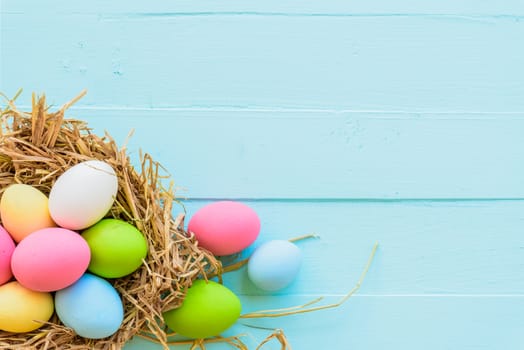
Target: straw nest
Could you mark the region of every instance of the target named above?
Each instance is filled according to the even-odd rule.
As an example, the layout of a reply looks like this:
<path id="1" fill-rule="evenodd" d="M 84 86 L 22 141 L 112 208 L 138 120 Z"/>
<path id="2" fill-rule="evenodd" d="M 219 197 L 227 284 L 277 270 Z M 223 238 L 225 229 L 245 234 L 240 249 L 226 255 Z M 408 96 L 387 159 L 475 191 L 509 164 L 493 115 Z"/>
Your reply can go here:
<path id="1" fill-rule="evenodd" d="M 212 254 L 198 247 L 194 239 L 183 230 L 183 214 L 176 217 L 172 215 L 173 205 L 176 201 L 172 180 L 166 189 L 162 167 L 147 154 L 140 154 L 140 167 L 133 167 L 125 147 L 119 148 L 109 134 L 97 137 L 84 121 L 63 118 L 65 111 L 85 93 L 83 93 L 54 112 L 50 111 L 43 96 L 38 98 L 33 94 L 31 113 L 19 111 L 12 100 L 6 100 L 5 109 L 1 111 L 0 150 L 0 196 L 9 184 L 20 183 L 31 185 L 48 195 L 56 178 L 67 169 L 80 162 L 92 159 L 102 160 L 112 165 L 118 177 L 119 189 L 114 205 L 107 216 L 124 220 L 133 224 L 144 234 L 148 243 L 148 254 L 142 266 L 131 275 L 110 281 L 121 295 L 124 307 L 124 320 L 119 330 L 110 337 L 96 340 L 86 339 L 76 335 L 71 329 L 62 325 L 56 315 L 42 327 L 34 331 L 20 334 L 0 332 L 0 349 L 14 348 L 35 349 L 119 349 L 135 335 L 144 332 L 150 334 L 167 348 L 166 329 L 162 319 L 162 312 L 180 305 L 184 297 L 184 292 L 195 278 L 220 273 L 221 265 Z"/>

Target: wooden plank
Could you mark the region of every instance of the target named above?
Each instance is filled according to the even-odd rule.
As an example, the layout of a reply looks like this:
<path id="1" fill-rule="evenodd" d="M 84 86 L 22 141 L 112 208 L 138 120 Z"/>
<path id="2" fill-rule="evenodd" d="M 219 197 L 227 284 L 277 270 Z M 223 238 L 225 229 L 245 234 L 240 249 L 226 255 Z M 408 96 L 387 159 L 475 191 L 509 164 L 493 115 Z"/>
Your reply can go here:
<path id="1" fill-rule="evenodd" d="M 195 198 L 432 198 L 524 198 L 524 138 L 524 115 L 479 114 L 475 115 L 451 114 L 404 114 L 266 111 L 152 110 L 78 110 L 70 111 L 68 116 L 86 120 L 100 135 L 107 129 L 121 145 L 130 131 L 136 130 L 128 145 L 133 158 L 138 160 L 138 149 L 151 153 L 155 159 L 162 163 L 181 189 L 180 195 Z"/>
<path id="2" fill-rule="evenodd" d="M 356 283 L 371 251 L 374 242 L 378 241 L 380 245 L 376 258 L 360 291 L 367 295 L 521 295 L 524 288 L 524 201 L 473 201 L 453 202 L 411 201 L 391 202 L 369 201 L 358 202 L 344 201 L 261 201 L 244 201 L 259 214 L 262 225 L 259 240 L 243 255 L 248 256 L 251 250 L 262 242 L 273 239 L 287 239 L 307 233 L 316 233 L 321 237 L 298 243 L 303 253 L 304 261 L 301 273 L 293 285 L 283 290 L 278 294 L 295 295 L 341 295 L 348 292 Z M 235 287 L 238 293 L 246 295 L 268 295 L 257 289 L 248 281 L 245 270 L 226 275 L 225 284 Z M 198 208 L 208 203 L 204 201 L 186 201 L 187 222 Z M 173 213 L 178 214 L 183 209 L 175 209 Z"/>
<path id="3" fill-rule="evenodd" d="M 351 110 L 430 112 L 523 112 L 524 51 L 520 49 L 524 35 L 524 21 L 505 17 L 489 19 L 484 18 L 413 16 L 262 16 L 254 15 L 101 17 L 95 14 L 84 14 L 80 8 L 78 13 L 55 14 L 52 21 L 39 13 L 8 12 L 3 14 L 3 78 L 0 89 L 11 96 L 20 87 L 33 91 L 46 91 L 57 104 L 86 87 L 91 93 L 80 103 L 92 106 L 177 107 L 222 107 Z"/>
<path id="4" fill-rule="evenodd" d="M 241 320 L 226 335 L 245 335 L 241 338 L 246 342 L 250 349 L 254 349 L 271 331 L 246 327 L 240 323 L 271 328 L 282 328 L 287 335 L 293 349 L 350 349 L 357 350 L 380 349 L 430 350 L 453 349 L 469 349 L 482 350 L 505 349 L 518 350 L 524 346 L 522 338 L 522 315 L 524 311 L 524 297 L 506 298 L 489 297 L 469 298 L 451 297 L 447 298 L 423 297 L 356 297 L 340 308 L 284 318 L 260 320 Z M 281 307 L 300 304 L 312 299 L 305 297 L 288 297 L 241 298 L 245 309 L 254 310 L 264 309 L 273 306 Z M 136 339 L 129 343 L 124 350 L 161 350 L 159 346 Z M 205 348 L 212 350 L 230 350 L 231 346 L 211 344 Z M 261 349 L 280 349 L 276 342 Z M 189 349 L 189 346 L 172 346 L 173 350 Z M 337 299 L 330 298 L 325 302 L 332 302 Z"/>
<path id="5" fill-rule="evenodd" d="M 261 2 L 257 1 L 230 0 L 224 1 L 203 0 L 196 2 L 189 0 L 181 0 L 174 2 L 166 2 L 159 0 L 145 2 L 116 0 L 110 2 L 99 0 L 95 0 L 88 3 L 77 3 L 64 0 L 51 0 L 44 3 L 40 2 L 29 3 L 26 1 L 4 0 L 5 11 L 9 12 L 36 13 L 53 13 L 128 14 L 136 13 L 162 15 L 175 13 L 208 14 L 229 12 L 243 14 L 247 12 L 277 14 L 313 14 L 340 15 L 357 13 L 364 14 L 413 14 L 428 13 L 432 14 L 485 15 L 498 15 L 502 14 L 519 15 L 524 14 L 524 4 L 518 0 L 511 0 L 483 2 L 468 0 L 432 2 L 422 2 L 414 0 L 401 0 L 393 2 L 384 0 L 370 2 L 335 0 L 316 1 L 312 0 L 292 1 L 284 1 L 270 0 Z"/>

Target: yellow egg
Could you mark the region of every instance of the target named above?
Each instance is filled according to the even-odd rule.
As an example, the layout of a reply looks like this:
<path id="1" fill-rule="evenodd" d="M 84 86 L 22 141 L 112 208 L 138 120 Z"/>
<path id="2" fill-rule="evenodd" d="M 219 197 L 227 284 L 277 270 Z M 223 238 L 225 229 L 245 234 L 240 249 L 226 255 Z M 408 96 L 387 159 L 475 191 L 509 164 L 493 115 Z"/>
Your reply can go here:
<path id="1" fill-rule="evenodd" d="M 31 233 L 41 229 L 56 226 L 50 215 L 48 205 L 48 199 L 45 194 L 30 185 L 20 184 L 12 184 L 4 192 L 0 200 L 0 217 L 3 225 L 17 243 L 18 242 Z"/>
<path id="2" fill-rule="evenodd" d="M 27 289 L 15 281 L 0 286 L 0 330 L 18 333 L 28 332 L 36 329 L 42 326 L 44 322 L 48 321 L 53 314 L 54 310 L 53 299 L 51 293 L 45 292 L 38 292 Z"/>

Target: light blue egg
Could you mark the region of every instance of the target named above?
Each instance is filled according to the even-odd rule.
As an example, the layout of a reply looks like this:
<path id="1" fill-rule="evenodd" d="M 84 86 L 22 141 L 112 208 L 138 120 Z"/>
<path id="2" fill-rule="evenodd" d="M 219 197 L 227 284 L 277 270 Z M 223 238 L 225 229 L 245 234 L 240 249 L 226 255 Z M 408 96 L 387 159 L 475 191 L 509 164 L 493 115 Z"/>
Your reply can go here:
<path id="1" fill-rule="evenodd" d="M 58 316 L 63 324 L 73 329 L 79 336 L 87 338 L 96 339 L 107 337 L 115 333 L 119 328 L 123 321 L 123 307 L 122 302 L 118 293 L 110 283 L 104 279 L 86 272 L 77 282 L 70 286 L 55 293 L 55 309 Z"/>
<path id="2" fill-rule="evenodd" d="M 284 288 L 290 284 L 296 277 L 300 269 L 302 259 L 300 249 L 294 244 L 288 241 L 282 240 L 273 240 L 265 243 L 256 248 L 252 255 L 249 259 L 247 269 L 249 278 L 255 286 L 266 291 L 276 291 Z"/>

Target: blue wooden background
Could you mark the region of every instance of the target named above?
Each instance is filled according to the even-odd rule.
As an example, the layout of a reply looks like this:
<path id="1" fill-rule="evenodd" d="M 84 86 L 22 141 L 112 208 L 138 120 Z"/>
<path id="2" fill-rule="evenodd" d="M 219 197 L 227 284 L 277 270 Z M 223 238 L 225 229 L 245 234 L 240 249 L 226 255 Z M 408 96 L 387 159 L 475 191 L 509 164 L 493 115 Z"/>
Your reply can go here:
<path id="1" fill-rule="evenodd" d="M 493 1 L 464 0 L 426 1 L 405 0 L 347 1 L 342 0 L 190 1 L 25 1 L 5 0 L 1 2 L 0 90 L 9 95 L 24 87 L 19 104 L 28 107 L 31 91 L 45 92 L 52 104 L 61 105 L 86 87 L 90 93 L 70 111 L 69 116 L 87 120 L 98 132 L 108 131 L 122 144 L 131 128 L 136 131 L 128 146 L 135 158 L 141 148 L 165 166 L 179 187 L 189 216 L 202 205 L 218 199 L 238 199 L 250 205 L 260 214 L 262 225 L 261 240 L 290 237 L 315 231 L 321 238 L 300 243 L 305 263 L 296 283 L 281 292 L 273 294 L 258 292 L 246 279 L 245 270 L 227 275 L 225 283 L 243 299 L 244 312 L 299 304 L 324 295 L 327 302 L 336 301 L 354 285 L 375 240 L 381 242 L 377 256 L 359 293 L 340 308 L 284 318 L 240 322 L 226 334 L 243 334 L 251 349 L 272 332 L 241 324 L 284 329 L 294 349 L 524 349 L 524 2 L 519 0 Z M 137 338 L 126 349 L 160 349 Z M 229 349 L 224 345 L 212 345 L 209 349 Z M 275 342 L 264 349 L 280 349 Z"/>

